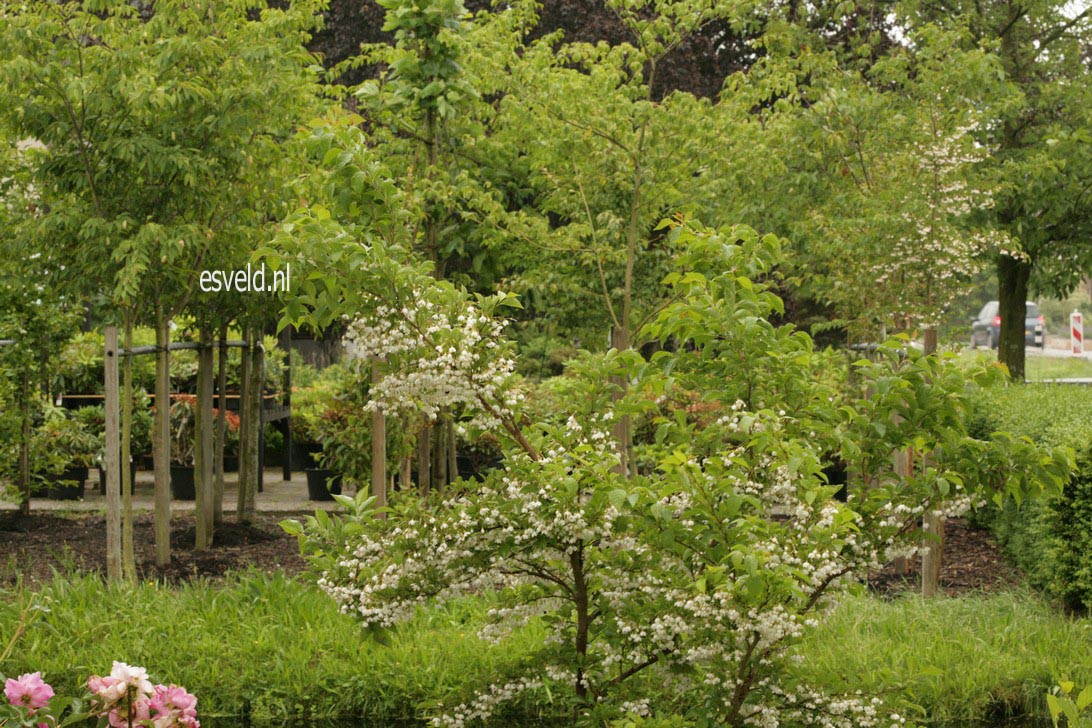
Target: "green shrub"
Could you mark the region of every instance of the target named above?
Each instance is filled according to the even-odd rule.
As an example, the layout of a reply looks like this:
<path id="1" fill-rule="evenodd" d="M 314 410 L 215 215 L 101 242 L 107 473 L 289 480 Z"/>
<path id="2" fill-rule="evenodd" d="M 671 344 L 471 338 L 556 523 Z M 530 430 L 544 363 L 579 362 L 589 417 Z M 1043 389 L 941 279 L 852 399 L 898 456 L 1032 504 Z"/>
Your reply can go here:
<path id="1" fill-rule="evenodd" d="M 1014 563 L 1024 571 L 1033 585 L 1062 600 L 1068 608 L 1082 610 L 1092 609 L 1092 388 L 1066 385 L 1029 385 L 992 388 L 983 392 L 978 401 L 973 427 L 981 432 L 1001 430 L 1028 437 L 1042 444 L 1073 448 L 1077 467 L 1062 494 L 989 511 L 984 519 Z"/>

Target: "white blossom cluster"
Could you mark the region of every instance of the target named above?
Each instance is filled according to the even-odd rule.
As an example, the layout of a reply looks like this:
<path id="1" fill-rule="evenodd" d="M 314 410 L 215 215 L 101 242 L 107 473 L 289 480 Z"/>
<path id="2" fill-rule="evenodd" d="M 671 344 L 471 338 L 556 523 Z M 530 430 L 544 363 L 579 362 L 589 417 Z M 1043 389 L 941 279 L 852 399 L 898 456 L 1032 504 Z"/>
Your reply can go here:
<path id="1" fill-rule="evenodd" d="M 392 413 L 407 413 L 433 420 L 445 409 L 468 408 L 475 416 L 471 423 L 481 427 L 493 425 L 499 417 L 509 414 L 520 394 L 507 386 L 514 371 L 514 361 L 503 352 L 504 321 L 486 315 L 469 302 L 454 313 L 451 306 L 432 300 L 421 288 L 413 288 L 412 299 L 399 306 L 381 304 L 350 323 L 343 343 L 349 361 L 365 362 L 376 360 L 385 362 L 383 378 L 372 389 L 368 406 Z"/>

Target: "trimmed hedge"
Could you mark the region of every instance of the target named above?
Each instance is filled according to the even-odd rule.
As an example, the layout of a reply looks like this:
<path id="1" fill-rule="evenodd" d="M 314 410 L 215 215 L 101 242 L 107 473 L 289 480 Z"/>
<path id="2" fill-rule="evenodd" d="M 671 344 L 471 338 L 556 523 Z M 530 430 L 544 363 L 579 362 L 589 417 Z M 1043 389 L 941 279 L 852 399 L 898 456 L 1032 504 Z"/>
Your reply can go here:
<path id="1" fill-rule="evenodd" d="M 1042 445 L 1070 447 L 1075 452 L 1077 468 L 1060 496 L 1043 497 L 985 512 L 982 517 L 1012 561 L 1026 573 L 1031 584 L 1063 602 L 1069 609 L 1081 611 L 1092 609 L 1092 386 L 1027 384 L 985 389 L 978 399 L 972 432 L 980 436 L 996 430 L 1029 437 Z"/>

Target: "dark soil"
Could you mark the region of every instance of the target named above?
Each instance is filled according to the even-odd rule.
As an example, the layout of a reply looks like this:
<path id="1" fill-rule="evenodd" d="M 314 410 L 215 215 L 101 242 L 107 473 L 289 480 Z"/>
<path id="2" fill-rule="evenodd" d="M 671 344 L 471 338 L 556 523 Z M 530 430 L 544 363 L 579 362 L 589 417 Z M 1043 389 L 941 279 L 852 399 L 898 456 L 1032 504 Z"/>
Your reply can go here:
<path id="1" fill-rule="evenodd" d="M 277 524 L 278 519 L 260 517 L 249 525 L 227 522 L 216 530 L 213 548 L 203 552 L 194 552 L 195 528 L 192 516 L 182 515 L 173 517 L 171 535 L 172 559 L 170 566 L 160 569 L 154 565 L 154 540 L 152 515 L 134 516 L 134 542 L 138 572 L 141 579 L 174 582 L 201 577 L 221 577 L 229 571 L 253 568 L 267 572 L 282 571 L 293 575 L 304 569 L 306 563 L 300 556 L 296 539 L 283 531 Z M 53 571 L 105 573 L 105 520 L 103 516 L 66 517 L 50 514 L 33 514 L 24 518 L 13 512 L 0 513 L 0 587 L 9 586 L 21 578 L 25 582 L 39 582 L 51 579 Z"/>
<path id="2" fill-rule="evenodd" d="M 1021 580 L 1020 572 L 1005 561 L 1002 552 L 988 531 L 971 526 L 963 519 L 952 519 L 945 522 L 945 539 L 941 561 L 940 589 L 946 594 L 955 595 L 972 591 L 995 591 L 1016 586 Z M 897 574 L 893 565 L 889 565 L 880 571 L 870 574 L 869 585 L 872 590 L 883 595 L 888 595 L 905 591 L 920 591 L 920 558 L 915 558 L 908 563 L 908 569 L 905 575 Z"/>
<path id="3" fill-rule="evenodd" d="M 218 578 L 231 571 L 253 568 L 267 572 L 299 573 L 307 565 L 299 554 L 297 542 L 277 525 L 278 518 L 262 517 L 250 525 L 228 522 L 216 531 L 213 548 L 201 553 L 193 552 L 195 529 L 192 516 L 175 516 L 171 531 L 172 563 L 162 570 L 154 565 L 154 540 L 151 514 L 135 516 L 134 537 L 140 579 L 177 582 L 200 577 Z M 0 587 L 12 585 L 20 578 L 25 582 L 49 581 L 53 571 L 105 572 L 105 519 L 101 516 L 65 517 L 49 514 L 34 514 L 24 518 L 11 511 L 0 514 Z M 1019 584 L 1020 573 L 1005 562 L 1000 550 L 988 531 L 974 528 L 961 519 L 947 521 L 941 575 L 941 589 L 948 594 L 996 590 Z M 920 560 L 913 559 L 906 575 L 899 575 L 891 565 L 869 576 L 870 589 L 883 595 L 920 590 Z"/>

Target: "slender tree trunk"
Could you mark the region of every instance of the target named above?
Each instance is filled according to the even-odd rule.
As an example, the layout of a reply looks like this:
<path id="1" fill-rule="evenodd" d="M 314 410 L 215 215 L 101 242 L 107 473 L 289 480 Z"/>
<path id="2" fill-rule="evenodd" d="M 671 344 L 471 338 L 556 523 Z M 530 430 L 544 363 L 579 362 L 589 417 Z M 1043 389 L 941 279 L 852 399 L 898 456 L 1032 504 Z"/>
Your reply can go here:
<path id="1" fill-rule="evenodd" d="M 256 511 L 256 496 L 259 473 L 258 448 L 262 395 L 262 341 L 260 331 L 251 328 L 247 335 L 249 366 L 248 364 L 246 391 L 243 404 L 247 418 L 245 457 L 247 463 L 245 480 L 240 476 L 239 491 L 237 505 L 237 519 L 242 523 L 249 523 L 254 520 Z"/>
<path id="2" fill-rule="evenodd" d="M 125 359 L 122 372 L 121 431 L 121 449 L 120 458 L 123 465 L 120 478 L 121 484 L 122 517 L 121 530 L 122 556 L 122 571 L 125 579 L 136 581 L 135 554 L 133 528 L 132 484 L 131 451 L 131 441 L 133 410 L 133 390 L 132 355 L 127 355 Z M 124 345 L 127 352 L 131 352 L 133 347 L 133 325 L 131 313 L 126 312 L 125 319 Z"/>
<path id="3" fill-rule="evenodd" d="M 426 423 L 418 435 L 417 452 L 418 480 L 418 486 L 419 492 L 422 497 L 428 497 L 431 487 L 431 476 L 430 471 L 431 457 L 430 434 L 431 425 Z"/>
<path id="4" fill-rule="evenodd" d="M 121 536 L 121 501 L 120 462 L 118 367 L 118 334 L 116 326 L 107 326 L 104 331 L 105 345 L 104 356 L 105 430 L 103 466 L 106 474 L 106 545 L 107 579 L 111 582 L 117 582 L 123 579 Z"/>
<path id="5" fill-rule="evenodd" d="M 459 474 L 457 458 L 457 441 L 454 422 L 453 418 L 449 416 L 447 423 L 447 440 L 448 446 L 447 450 L 448 462 L 447 466 L 449 482 L 453 482 L 459 478 Z"/>
<path id="6" fill-rule="evenodd" d="M 621 474 L 629 476 L 633 475 L 629 459 L 631 448 L 629 437 L 630 422 L 628 416 L 617 418 L 612 427 L 612 433 L 617 443 L 616 447 L 619 457 L 619 464 L 615 470 Z M 624 325 L 620 327 L 611 328 L 611 347 L 620 352 L 629 349 L 630 345 L 628 332 Z M 628 385 L 625 376 L 613 376 L 610 381 L 618 388 L 611 398 L 616 402 L 625 396 Z"/>
<path id="7" fill-rule="evenodd" d="M 251 465 L 247 449 L 251 424 L 249 419 L 248 398 L 250 373 L 250 335 L 249 330 L 245 330 L 243 336 L 245 345 L 241 354 L 239 395 L 238 404 L 238 414 L 240 422 L 238 453 L 239 462 L 237 480 L 236 518 L 238 521 L 243 503 L 243 490 L 248 479 Z"/>
<path id="8" fill-rule="evenodd" d="M 939 581 L 943 547 L 943 519 L 935 510 L 925 514 L 923 521 L 923 529 L 928 533 L 936 536 L 938 540 L 930 540 L 925 543 L 925 550 L 922 555 L 922 595 L 927 598 L 939 594 Z M 937 332 L 935 328 L 928 328 L 924 333 L 924 354 L 935 354 L 937 347 Z M 922 465 L 923 469 L 928 466 L 927 460 L 923 456 Z"/>
<path id="9" fill-rule="evenodd" d="M 999 287 L 998 296 L 1001 321 L 998 349 L 998 361 L 1006 365 L 1013 381 L 1023 383 L 1025 379 L 1025 340 L 1024 336 L 1028 285 L 1032 264 L 1002 254 L 998 263 L 998 275 Z"/>
<path id="10" fill-rule="evenodd" d="M 372 495 L 375 499 L 374 504 L 376 508 L 384 508 L 386 504 L 387 471 L 386 462 L 386 422 L 384 413 L 377 408 L 371 413 L 371 485 Z M 371 361 L 371 384 L 373 389 L 379 384 L 381 377 L 378 361 Z M 381 513 L 378 518 L 385 518 L 387 514 Z"/>
<path id="11" fill-rule="evenodd" d="M 215 454 L 216 471 L 214 486 L 213 511 L 213 521 L 215 527 L 223 524 L 223 505 L 225 485 L 224 461 L 227 431 L 227 419 L 226 379 L 228 351 L 227 344 L 227 324 L 222 324 L 218 336 L 217 371 L 217 381 L 216 385 L 218 410 L 216 419 Z"/>
<path id="12" fill-rule="evenodd" d="M 928 534 L 936 536 L 936 541 L 927 541 L 922 556 L 922 597 L 934 597 L 940 593 L 939 583 L 944 532 L 944 521 L 935 510 L 925 514 L 923 521 L 923 529 Z"/>
<path id="13" fill-rule="evenodd" d="M 169 323 L 161 307 L 157 307 L 156 322 L 156 349 L 155 419 L 153 425 L 154 500 L 155 562 L 158 567 L 166 567 L 170 562 L 170 526 L 171 514 L 170 469 L 170 388 L 169 355 L 170 334 Z"/>
<path id="14" fill-rule="evenodd" d="M 590 628 L 590 616 L 587 584 L 584 572 L 583 544 L 581 541 L 570 555 L 570 565 L 573 578 L 573 596 L 576 613 L 576 620 L 575 649 L 577 656 L 578 666 L 575 678 L 575 693 L 582 702 L 588 698 L 588 688 L 585 674 L 582 667 L 587 654 L 588 640 Z"/>
<path id="15" fill-rule="evenodd" d="M 214 461 L 213 380 L 213 338 L 211 328 L 202 325 L 199 336 L 201 347 L 198 353 L 198 360 L 196 409 L 197 415 L 195 433 L 195 473 L 197 480 L 195 511 L 196 536 L 195 541 L 195 550 L 204 550 L 210 547 L 213 539 L 215 486 Z"/>
<path id="16" fill-rule="evenodd" d="M 433 486 L 442 491 L 448 483 L 446 440 L 446 424 L 447 412 L 441 414 L 433 429 L 432 442 L 432 462 Z"/>
<path id="17" fill-rule="evenodd" d="M 400 483 L 400 491 L 407 492 L 412 489 L 412 458 L 408 456 L 401 458 L 399 479 Z"/>
<path id="18" fill-rule="evenodd" d="M 20 391 L 20 437 L 18 471 L 19 490 L 21 495 L 19 506 L 20 515 L 26 516 L 30 514 L 30 503 L 32 494 L 29 464 L 30 418 L 30 384 L 28 372 L 24 369 L 22 373 Z"/>

